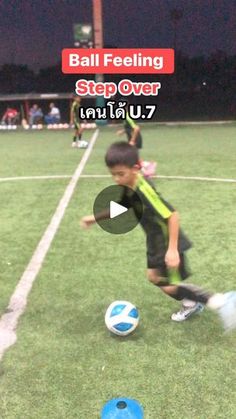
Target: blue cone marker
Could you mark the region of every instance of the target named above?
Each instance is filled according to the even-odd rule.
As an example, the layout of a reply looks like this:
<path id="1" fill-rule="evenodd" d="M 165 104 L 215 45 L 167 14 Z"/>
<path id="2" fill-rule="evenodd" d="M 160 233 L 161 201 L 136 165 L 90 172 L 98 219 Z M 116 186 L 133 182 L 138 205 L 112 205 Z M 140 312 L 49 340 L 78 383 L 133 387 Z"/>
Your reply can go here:
<path id="1" fill-rule="evenodd" d="M 104 406 L 101 413 L 101 419 L 144 419 L 144 414 L 142 406 L 135 400 L 124 398 L 119 398 L 117 399 L 113 399 L 107 402 Z"/>

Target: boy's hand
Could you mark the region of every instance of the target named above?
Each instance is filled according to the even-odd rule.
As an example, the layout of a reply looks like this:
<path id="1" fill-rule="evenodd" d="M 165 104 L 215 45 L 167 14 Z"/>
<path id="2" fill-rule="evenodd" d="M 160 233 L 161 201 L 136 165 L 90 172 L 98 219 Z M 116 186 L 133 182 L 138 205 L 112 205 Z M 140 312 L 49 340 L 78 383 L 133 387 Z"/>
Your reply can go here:
<path id="1" fill-rule="evenodd" d="M 180 260 L 179 254 L 178 250 L 176 250 L 168 249 L 166 254 L 165 257 L 165 262 L 168 268 L 177 268 L 179 266 Z"/>
<path id="2" fill-rule="evenodd" d="M 88 229 L 91 225 L 95 223 L 95 219 L 93 215 L 89 216 L 87 216 L 83 217 L 80 221 L 80 226 L 85 229 Z"/>

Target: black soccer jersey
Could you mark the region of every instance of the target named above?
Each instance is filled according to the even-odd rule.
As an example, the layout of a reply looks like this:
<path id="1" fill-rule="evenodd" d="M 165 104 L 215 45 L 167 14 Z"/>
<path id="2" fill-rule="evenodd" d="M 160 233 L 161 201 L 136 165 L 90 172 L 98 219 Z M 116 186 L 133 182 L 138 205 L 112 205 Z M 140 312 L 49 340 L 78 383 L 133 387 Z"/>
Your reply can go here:
<path id="1" fill-rule="evenodd" d="M 167 249 L 169 241 L 168 224 L 168 219 L 175 210 L 167 201 L 165 201 L 157 191 L 152 183 L 141 175 L 139 175 L 135 190 L 135 191 L 141 199 L 143 206 L 143 214 L 140 223 L 144 230 L 147 236 L 147 242 L 149 247 L 153 241 L 153 247 L 158 248 L 158 252 L 162 257 Z M 136 207 L 138 201 L 134 199 L 135 194 L 130 194 L 130 189 L 125 187 L 124 189 L 124 193 L 120 201 L 120 204 L 128 208 L 133 208 L 135 214 L 140 214 L 140 209 Z M 191 242 L 180 229 L 179 236 L 178 249 L 180 253 L 184 252 L 191 247 Z"/>
<path id="2" fill-rule="evenodd" d="M 71 106 L 71 110 L 73 114 L 73 120 L 77 122 L 79 122 L 79 109 L 81 105 L 76 101 L 74 101 Z"/>

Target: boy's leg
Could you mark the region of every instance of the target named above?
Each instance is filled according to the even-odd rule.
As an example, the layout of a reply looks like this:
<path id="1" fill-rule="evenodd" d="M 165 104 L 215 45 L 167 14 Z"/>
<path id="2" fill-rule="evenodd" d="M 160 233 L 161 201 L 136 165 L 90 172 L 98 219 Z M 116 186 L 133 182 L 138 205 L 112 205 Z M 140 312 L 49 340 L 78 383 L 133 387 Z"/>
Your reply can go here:
<path id="1" fill-rule="evenodd" d="M 75 131 L 72 142 L 72 147 L 77 147 L 78 143 L 78 142 L 81 138 L 81 136 L 79 133 L 80 131 L 80 127 L 79 120 L 78 122 L 75 118 L 74 121 Z M 80 139 L 79 136 L 79 134 L 80 135 Z"/>
<path id="2" fill-rule="evenodd" d="M 204 308 L 205 301 L 199 301 L 197 298 L 197 301 L 191 293 L 187 295 L 183 295 L 183 298 L 178 299 L 182 301 L 182 305 L 179 311 L 176 312 L 171 315 L 171 319 L 174 321 L 180 322 L 188 319 L 191 315 L 202 312 Z M 166 270 L 167 272 L 168 284 L 173 285 L 177 285 L 181 286 L 184 285 L 182 281 L 189 277 L 190 274 L 186 265 L 186 258 L 184 254 L 180 254 L 180 263 L 178 269 L 170 269 Z M 206 292 L 200 288 L 201 291 Z M 198 289 L 200 287 L 195 287 Z"/>
<path id="3" fill-rule="evenodd" d="M 160 276 L 157 269 L 148 269 L 148 277 L 150 281 L 161 289 L 165 293 L 176 300 L 181 301 L 185 299 L 189 300 L 205 305 L 211 309 L 218 311 L 226 329 L 232 329 L 236 327 L 236 292 L 229 293 L 223 294 L 212 293 L 205 290 L 195 285 L 191 284 L 169 284 L 167 279 Z M 182 321 L 189 317 L 189 315 L 181 320 Z"/>
<path id="4" fill-rule="evenodd" d="M 78 147 L 81 148 L 87 148 L 88 144 L 88 142 L 86 141 L 82 141 L 82 134 L 84 130 L 85 129 L 81 127 L 81 124 L 78 132 L 78 140 L 79 140 L 77 144 Z"/>
<path id="5" fill-rule="evenodd" d="M 152 252 L 152 248 L 148 242 L 148 277 L 151 282 L 160 287 L 161 290 L 171 297 L 182 301 L 182 306 L 178 312 L 172 314 L 171 319 L 175 321 L 181 321 L 185 320 L 193 314 L 199 312 L 203 310 L 204 306 L 197 301 L 189 297 L 185 296 L 181 298 L 177 298 L 173 295 L 174 293 L 174 289 L 173 285 L 180 285 L 182 281 L 191 276 L 186 266 L 186 258 L 184 254 L 180 254 L 180 264 L 178 268 L 173 270 L 168 270 L 164 261 L 164 255 L 159 255 L 157 250 L 154 245 L 153 247 L 156 251 Z M 153 242 L 151 240 L 151 245 Z"/>
<path id="6" fill-rule="evenodd" d="M 149 281 L 160 288 L 163 292 L 172 298 L 177 299 L 175 300 L 181 301 L 185 299 L 194 302 L 199 302 L 203 304 L 207 304 L 209 298 L 213 296 L 213 294 L 208 292 L 201 288 L 197 286 L 190 284 L 184 284 L 180 283 L 178 284 L 174 284 L 168 283 L 168 279 L 161 277 L 157 269 L 147 269 L 147 273 Z"/>
<path id="7" fill-rule="evenodd" d="M 171 318 L 174 321 L 179 322 L 183 321 L 187 319 L 194 314 L 199 313 L 200 313 L 204 310 L 204 306 L 202 303 L 196 302 L 193 301 L 185 298 L 185 299 L 182 300 L 182 304 L 180 309 L 176 312 L 172 313 Z"/>
<path id="8" fill-rule="evenodd" d="M 192 315 L 203 310 L 204 306 L 202 301 L 202 303 L 199 302 L 199 296 L 200 291 L 205 293 L 205 291 L 200 288 L 196 287 L 196 291 L 198 290 L 199 292 L 195 294 L 196 293 L 190 292 L 186 292 L 180 293 L 179 288 L 183 284 L 169 284 L 167 279 L 160 275 L 157 269 L 148 269 L 148 278 L 153 284 L 157 286 L 166 294 L 170 297 L 182 302 L 182 306 L 180 310 L 176 313 L 172 313 L 171 319 L 175 321 L 184 321 Z"/>
<path id="9" fill-rule="evenodd" d="M 143 148 L 142 147 L 142 143 L 143 143 L 141 134 L 139 133 L 141 132 L 139 132 L 136 138 L 136 141 L 135 146 L 139 149 Z"/>
<path id="10" fill-rule="evenodd" d="M 77 121 L 74 122 L 76 128 L 75 135 L 73 138 L 72 147 L 85 148 L 87 148 L 88 144 L 88 142 L 86 141 L 82 141 L 82 134 L 84 130 L 84 128 L 79 125 L 81 124 Z"/>
<path id="11" fill-rule="evenodd" d="M 171 318 L 176 321 L 181 321 L 186 320 L 189 316 L 198 311 L 202 311 L 204 305 L 208 305 L 211 308 L 219 310 L 221 305 L 224 304 L 224 295 L 220 294 L 213 294 L 206 291 L 199 287 L 192 285 L 184 285 L 182 281 L 189 277 L 189 273 L 186 267 L 186 259 L 184 253 L 180 253 L 180 263 L 178 269 L 169 270 L 165 263 L 165 247 L 161 248 L 160 244 L 155 234 L 151 234 L 147 236 L 147 263 L 148 271 L 147 269 L 148 279 L 170 297 L 182 302 L 182 308 L 178 313 L 174 313 Z"/>
<path id="12" fill-rule="evenodd" d="M 81 140 L 82 138 L 82 134 L 84 130 L 85 129 L 80 126 L 82 125 L 79 125 L 78 135 L 78 139 Z"/>
<path id="13" fill-rule="evenodd" d="M 76 129 L 73 137 L 71 146 L 74 147 L 78 146 L 77 145 L 77 131 Z"/>

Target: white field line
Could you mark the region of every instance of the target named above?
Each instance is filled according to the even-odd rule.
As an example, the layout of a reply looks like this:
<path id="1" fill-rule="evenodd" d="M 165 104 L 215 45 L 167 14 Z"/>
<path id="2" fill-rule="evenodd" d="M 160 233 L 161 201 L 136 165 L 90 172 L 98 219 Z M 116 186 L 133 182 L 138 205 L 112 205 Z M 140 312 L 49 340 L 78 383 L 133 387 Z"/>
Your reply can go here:
<path id="1" fill-rule="evenodd" d="M 199 181 L 216 182 L 235 183 L 236 183 L 236 179 L 219 178 L 203 177 L 185 176 L 166 176 L 158 175 L 153 177 L 158 178 L 169 179 L 182 180 L 186 180 Z"/>
<path id="2" fill-rule="evenodd" d="M 221 121 L 177 121 L 163 122 L 159 124 L 164 125 L 170 126 L 183 125 L 187 125 L 185 126 L 192 125 L 222 125 L 235 123 L 235 120 L 229 120 L 225 121 L 219 120 Z"/>
<path id="3" fill-rule="evenodd" d="M 157 126 L 155 125 L 162 126 L 177 126 L 181 125 L 186 126 L 192 126 L 197 125 L 195 126 L 202 125 L 218 125 L 235 124 L 236 120 L 221 120 L 217 121 L 166 121 L 158 122 L 154 121 L 146 122 L 140 122 L 138 123 L 142 126 L 148 125 L 149 127 L 150 125 Z M 114 124 L 111 123 L 107 126 L 114 128 Z M 122 123 L 118 123 L 120 124 L 116 124 L 116 126 L 122 126 Z"/>
<path id="4" fill-rule="evenodd" d="M 161 179 L 182 180 L 199 181 L 215 182 L 232 183 L 236 183 L 236 179 L 226 178 L 217 178 L 205 177 L 187 176 L 183 176 L 161 175 L 157 175 L 152 177 L 152 178 Z M 25 176 L 19 177 L 12 177 L 0 178 L 0 183 L 3 182 L 13 181 L 34 180 L 38 180 L 57 179 L 72 178 L 72 175 L 45 175 L 43 176 L 31 176 L 23 177 Z M 85 175 L 81 175 L 80 178 L 111 178 L 111 175 L 107 174 L 89 174 Z"/>
<path id="5" fill-rule="evenodd" d="M 172 176 L 161 175 L 157 175 L 152 177 L 152 178 L 161 179 L 166 179 L 181 180 L 200 181 L 224 182 L 227 183 L 236 183 L 236 179 L 218 178 L 204 177 L 184 176 Z M 92 175 L 81 175 L 81 178 L 111 178 L 111 176 L 109 175 L 96 175 L 90 174 Z"/>
<path id="6" fill-rule="evenodd" d="M 49 224 L 44 233 L 30 261 L 18 283 L 10 299 L 10 301 L 6 311 L 0 319 L 0 360 L 8 348 L 17 341 L 16 329 L 19 318 L 25 310 L 27 303 L 27 298 L 34 282 L 39 272 L 55 235 L 63 218 L 65 211 L 69 203 L 81 174 L 90 155 L 100 130 L 95 130 L 88 147 L 83 156 L 68 185 Z"/>
<path id="7" fill-rule="evenodd" d="M 46 175 L 42 176 L 29 176 L 11 177 L 6 177 L 0 178 L 0 182 L 16 181 L 31 180 L 37 180 L 54 179 L 63 179 L 70 178 L 73 176 L 71 175 Z"/>

